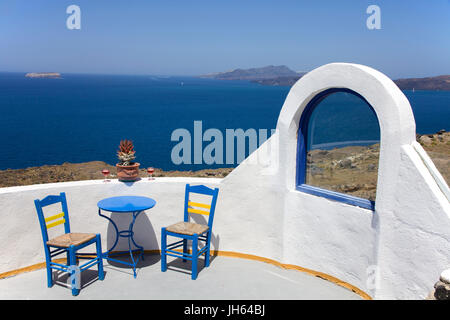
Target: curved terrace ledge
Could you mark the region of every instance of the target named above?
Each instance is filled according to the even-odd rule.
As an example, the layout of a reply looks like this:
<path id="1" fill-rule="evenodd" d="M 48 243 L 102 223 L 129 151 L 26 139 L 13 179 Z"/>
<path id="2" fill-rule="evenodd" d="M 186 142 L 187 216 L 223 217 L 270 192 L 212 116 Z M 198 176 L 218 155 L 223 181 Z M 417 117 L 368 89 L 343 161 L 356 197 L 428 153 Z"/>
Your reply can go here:
<path id="1" fill-rule="evenodd" d="M 336 285 L 351 291 L 363 299 L 368 300 L 373 300 L 368 294 L 356 287 L 332 276 L 324 273 L 289 264 L 284 264 L 274 260 L 253 255 L 236 252 L 214 250 L 216 251 L 211 252 L 212 257 L 228 257 L 256 261 L 272 265 L 285 270 L 293 270 L 311 275 L 335 284 Z M 305 296 L 287 295 L 278 296 L 275 298 L 290 299 L 298 299 L 299 297 L 307 299 L 315 298 L 338 299 L 354 299 L 357 298 L 348 293 L 334 288 L 327 285 L 322 287 L 323 283 L 319 281 L 313 291 L 318 292 L 325 290 L 318 296 L 302 293 Z M 20 275 L 26 273 L 38 270 L 45 269 L 45 261 L 34 265 L 0 274 L 0 280 Z M 282 271 L 277 271 L 277 274 L 271 273 L 276 276 L 269 280 L 280 289 L 280 284 L 275 277 L 292 282 L 296 281 L 288 274 L 283 275 Z M 34 281 L 44 281 L 45 274 L 42 271 L 39 275 L 35 275 L 31 277 Z M 12 285 L 16 286 L 23 280 L 14 280 L 15 284 L 0 282 L 0 289 L 4 286 L 8 287 Z M 145 255 L 160 255 L 160 250 L 145 250 Z M 249 277 L 255 276 L 253 273 L 242 277 L 240 281 L 244 281 Z M 261 296 L 245 296 L 245 292 L 241 298 L 261 298 Z M 12 295 L 5 294 L 4 299 L 18 298 Z M 64 258 L 54 260 L 57 262 L 66 263 Z M 94 296 L 93 299 L 105 299 L 105 296 Z M 146 298 L 138 294 L 132 299 Z M 303 287 L 302 291 L 307 292 L 312 288 Z M 236 265 L 242 273 L 242 269 L 237 262 Z M 152 270 L 152 272 L 161 272 L 157 267 L 157 270 Z M 217 274 L 216 277 L 223 277 L 223 274 Z M 244 289 L 246 284 L 242 285 Z M 189 269 L 188 265 L 185 269 Z M 169 294 L 168 298 L 172 298 Z"/>
<path id="2" fill-rule="evenodd" d="M 82 274 L 81 280 L 82 292 L 76 299 L 87 299 L 91 300 L 106 299 L 176 299 L 207 300 L 211 299 L 230 300 L 242 299 L 246 300 L 277 299 L 289 300 L 310 299 L 357 300 L 368 298 L 357 292 L 353 292 L 340 283 L 336 284 L 326 280 L 323 276 L 304 272 L 291 266 L 280 268 L 279 264 L 258 257 L 226 252 L 220 252 L 213 257 L 210 268 L 202 268 L 195 284 L 185 273 L 189 273 L 190 263 L 184 263 L 178 260 L 170 261 L 168 265 L 170 272 L 161 273 L 159 263 L 159 253 L 150 255 L 146 254 L 145 261 L 139 263 L 138 277 L 133 280 L 131 270 L 105 263 L 105 281 L 95 281 L 96 271 Z M 54 286 L 50 289 L 41 287 L 45 280 L 45 270 L 37 270 L 6 279 L 0 280 L 0 299 L 38 299 L 42 300 L 73 299 L 67 292 L 67 276 L 59 275 Z"/>

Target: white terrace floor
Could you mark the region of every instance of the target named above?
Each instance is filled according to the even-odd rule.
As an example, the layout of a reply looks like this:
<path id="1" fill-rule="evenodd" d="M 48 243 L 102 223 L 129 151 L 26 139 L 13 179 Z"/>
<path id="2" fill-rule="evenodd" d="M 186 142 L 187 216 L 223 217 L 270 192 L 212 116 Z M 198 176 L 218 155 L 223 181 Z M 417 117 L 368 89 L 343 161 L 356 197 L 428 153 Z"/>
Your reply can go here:
<path id="1" fill-rule="evenodd" d="M 68 279 L 63 273 L 58 280 L 60 284 L 56 284 L 51 288 L 47 288 L 45 269 L 25 273 L 12 277 L 0 280 L 0 299 L 151 299 L 186 299 L 190 300 L 203 299 L 207 300 L 212 299 L 224 300 L 243 299 L 253 300 L 260 299 L 361 299 L 360 296 L 347 289 L 333 283 L 300 271 L 283 269 L 267 263 L 251 260 L 219 256 L 213 257 L 209 268 L 203 268 L 203 260 L 199 260 L 199 272 L 197 280 L 190 280 L 190 262 L 184 263 L 177 259 L 168 259 L 168 269 L 164 274 L 160 270 L 160 255 L 145 255 L 145 261 L 140 262 L 137 274 L 137 279 L 133 278 L 132 270 L 123 265 L 112 264 L 105 261 L 105 281 L 98 281 L 96 267 L 84 271 L 81 278 L 82 286 L 79 296 L 72 297 L 70 289 L 63 286 Z"/>

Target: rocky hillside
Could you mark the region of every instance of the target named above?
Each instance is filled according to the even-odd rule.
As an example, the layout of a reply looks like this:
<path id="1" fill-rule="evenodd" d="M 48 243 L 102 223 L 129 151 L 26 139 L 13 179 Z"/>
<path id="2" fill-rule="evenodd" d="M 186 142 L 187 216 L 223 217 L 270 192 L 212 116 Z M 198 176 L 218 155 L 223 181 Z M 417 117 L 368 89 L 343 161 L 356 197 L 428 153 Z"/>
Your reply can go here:
<path id="1" fill-rule="evenodd" d="M 309 152 L 307 158 L 308 168 L 306 182 L 311 185 L 372 200 L 375 200 L 377 179 L 379 152 L 379 144 L 375 144 L 367 147 L 361 146 L 353 146 L 328 150 L 314 150 Z M 427 152 L 442 175 L 448 184 L 450 184 L 450 133 L 443 130 L 437 133 L 428 135 L 418 135 L 417 140 Z"/>
<path id="2" fill-rule="evenodd" d="M 379 152 L 379 144 L 369 146 L 354 146 L 329 150 L 314 150 L 308 153 L 308 173 L 307 182 L 313 185 L 369 199 L 375 198 Z M 104 169 L 109 169 L 111 173 L 110 178 L 115 178 L 116 168 L 104 162 L 98 161 L 77 164 L 71 163 L 65 163 L 61 165 L 50 165 L 11 170 L 0 170 L 0 187 L 5 187 L 36 184 L 69 181 L 100 179 L 104 178 L 100 171 Z M 446 180 L 450 185 L 450 132 L 441 131 L 434 134 L 417 136 L 418 142 L 422 145 Z M 196 177 L 214 177 L 221 178 L 227 176 L 234 168 L 208 169 L 196 171 L 165 171 L 155 168 L 154 177 L 177 177 L 181 176 Z M 139 174 L 144 180 L 148 175 L 144 167 Z"/>
<path id="3" fill-rule="evenodd" d="M 116 167 L 101 161 L 94 161 L 84 163 L 64 163 L 61 165 L 47 165 L 39 167 L 32 167 L 24 169 L 16 169 L 0 170 L 0 187 L 5 187 L 36 184 L 85 180 L 105 179 L 101 172 L 104 169 L 109 169 L 111 175 L 107 178 L 116 179 Z M 194 171 L 164 171 L 155 167 L 154 177 L 178 177 L 182 176 L 193 177 L 215 177 L 220 178 L 224 177 L 231 172 L 233 168 L 209 169 Z M 140 169 L 140 176 L 143 180 L 148 177 L 146 168 Z"/>
<path id="4" fill-rule="evenodd" d="M 379 150 L 379 143 L 371 146 L 353 146 L 328 150 L 315 150 L 308 152 L 307 159 L 307 173 L 306 182 L 307 184 L 338 192 L 352 195 L 371 200 L 375 200 L 377 181 Z"/>
<path id="5" fill-rule="evenodd" d="M 430 157 L 437 168 L 443 176 L 449 186 L 450 184 L 450 132 L 446 132 L 445 130 L 442 130 L 437 133 L 426 135 L 418 135 L 417 140 L 427 152 Z"/>

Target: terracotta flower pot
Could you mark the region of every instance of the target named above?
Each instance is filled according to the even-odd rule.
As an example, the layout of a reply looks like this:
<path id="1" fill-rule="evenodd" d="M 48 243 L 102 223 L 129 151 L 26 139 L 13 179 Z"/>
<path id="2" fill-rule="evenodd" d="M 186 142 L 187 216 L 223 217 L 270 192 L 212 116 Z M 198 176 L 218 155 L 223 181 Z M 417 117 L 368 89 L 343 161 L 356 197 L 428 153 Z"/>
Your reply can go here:
<path id="1" fill-rule="evenodd" d="M 130 181 L 135 181 L 139 179 L 139 169 L 140 163 L 136 163 L 127 166 L 116 164 L 117 172 L 117 174 L 119 181 L 129 182 Z"/>

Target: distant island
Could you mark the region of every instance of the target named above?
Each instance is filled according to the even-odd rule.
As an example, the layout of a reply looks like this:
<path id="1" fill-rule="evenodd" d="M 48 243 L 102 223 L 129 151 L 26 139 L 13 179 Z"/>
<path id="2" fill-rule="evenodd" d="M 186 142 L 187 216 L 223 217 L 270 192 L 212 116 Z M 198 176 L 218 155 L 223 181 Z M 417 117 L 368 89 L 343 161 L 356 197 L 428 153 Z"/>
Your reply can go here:
<path id="1" fill-rule="evenodd" d="M 60 73 L 52 72 L 43 72 L 41 73 L 27 73 L 25 76 L 25 77 L 30 78 L 49 78 L 56 79 L 61 78 L 61 74 Z"/>
<path id="2" fill-rule="evenodd" d="M 198 77 L 222 80 L 244 80 L 249 81 L 263 85 L 276 86 L 291 86 L 297 82 L 307 72 L 295 72 L 284 65 L 279 66 L 268 66 L 259 68 L 243 69 L 237 69 L 225 72 L 214 73 L 200 76 Z M 419 78 L 409 78 L 394 80 L 398 87 L 403 90 L 425 90 L 450 91 L 450 75 L 440 75 L 442 76 Z"/>

